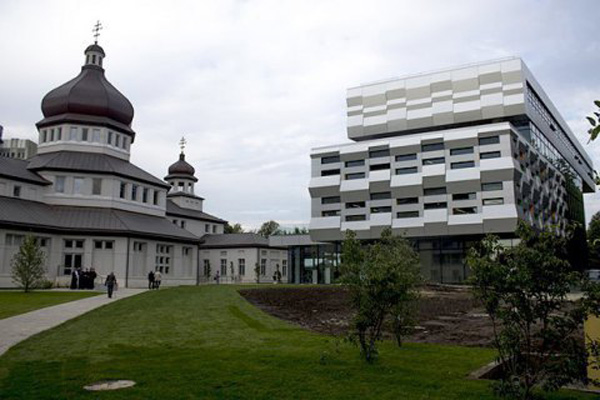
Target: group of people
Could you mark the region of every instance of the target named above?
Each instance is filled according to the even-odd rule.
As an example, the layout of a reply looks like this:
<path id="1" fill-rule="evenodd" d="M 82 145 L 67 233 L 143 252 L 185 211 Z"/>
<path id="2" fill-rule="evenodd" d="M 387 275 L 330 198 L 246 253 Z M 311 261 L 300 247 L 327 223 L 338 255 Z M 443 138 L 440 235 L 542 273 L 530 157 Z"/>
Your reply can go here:
<path id="1" fill-rule="evenodd" d="M 98 275 L 96 273 L 94 268 L 88 269 L 77 268 L 72 271 L 71 276 L 71 280 L 70 289 L 88 289 L 93 290 L 95 286 L 95 280 Z"/>
<path id="2" fill-rule="evenodd" d="M 157 271 L 150 271 L 148 274 L 148 289 L 159 289 L 159 288 L 161 284 L 162 276 L 160 270 L 155 270 Z"/>

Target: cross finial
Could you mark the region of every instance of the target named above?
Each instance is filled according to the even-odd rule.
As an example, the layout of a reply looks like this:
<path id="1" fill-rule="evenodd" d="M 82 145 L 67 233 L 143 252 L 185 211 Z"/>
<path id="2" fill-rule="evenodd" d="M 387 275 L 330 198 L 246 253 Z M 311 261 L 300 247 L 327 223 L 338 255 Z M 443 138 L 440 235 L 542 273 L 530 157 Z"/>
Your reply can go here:
<path id="1" fill-rule="evenodd" d="M 102 25 L 99 20 L 98 20 L 94 27 L 92 31 L 94 33 L 93 35 L 95 39 L 95 44 L 99 43 L 98 42 L 98 37 L 100 36 L 100 32 L 99 31 L 103 29 Z"/>
<path id="2" fill-rule="evenodd" d="M 179 145 L 181 149 L 181 153 L 183 154 L 184 153 L 184 149 L 187 143 L 186 138 L 182 136 L 181 140 L 179 141 Z"/>

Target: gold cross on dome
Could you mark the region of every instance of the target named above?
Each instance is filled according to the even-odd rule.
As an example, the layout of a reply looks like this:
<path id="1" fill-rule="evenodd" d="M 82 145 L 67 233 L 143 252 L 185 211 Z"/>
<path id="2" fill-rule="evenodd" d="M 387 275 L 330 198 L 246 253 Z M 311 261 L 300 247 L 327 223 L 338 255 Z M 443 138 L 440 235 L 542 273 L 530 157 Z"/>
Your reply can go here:
<path id="1" fill-rule="evenodd" d="M 99 31 L 103 29 L 102 25 L 99 20 L 98 20 L 94 27 L 92 31 L 94 33 L 93 35 L 95 39 L 95 44 L 97 44 L 98 40 L 99 35 L 100 37 L 100 33 Z"/>
<path id="2" fill-rule="evenodd" d="M 181 149 L 182 154 L 184 151 L 185 145 L 186 147 L 187 142 L 185 138 L 185 137 L 182 136 L 181 140 L 179 141 L 179 145 Z"/>

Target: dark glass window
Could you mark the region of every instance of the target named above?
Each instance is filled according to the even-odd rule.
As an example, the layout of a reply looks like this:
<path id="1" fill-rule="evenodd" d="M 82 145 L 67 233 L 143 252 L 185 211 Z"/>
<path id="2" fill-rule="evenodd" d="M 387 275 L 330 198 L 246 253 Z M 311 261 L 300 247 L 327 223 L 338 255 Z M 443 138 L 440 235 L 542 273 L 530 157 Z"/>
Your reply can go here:
<path id="1" fill-rule="evenodd" d="M 418 204 L 419 200 L 419 198 L 417 197 L 408 197 L 406 198 L 398 198 L 397 200 L 397 204 L 399 205 Z"/>
<path id="2" fill-rule="evenodd" d="M 493 152 L 488 152 L 480 153 L 480 159 L 485 159 L 500 158 L 501 156 L 501 152 L 499 151 L 495 151 Z"/>
<path id="3" fill-rule="evenodd" d="M 380 150 L 373 150 L 369 151 L 369 158 L 376 158 L 387 157 L 391 154 L 390 153 L 389 149 L 382 149 Z"/>
<path id="4" fill-rule="evenodd" d="M 126 183 L 125 182 L 121 182 L 120 185 L 120 192 L 119 194 L 120 198 L 125 198 L 126 187 Z"/>
<path id="5" fill-rule="evenodd" d="M 15 185 L 13 188 L 13 196 L 16 197 L 20 197 L 21 195 L 21 186 Z"/>
<path id="6" fill-rule="evenodd" d="M 497 144 L 500 142 L 499 137 L 500 136 L 491 136 L 489 137 L 485 137 L 479 138 L 479 145 L 486 145 Z"/>
<path id="7" fill-rule="evenodd" d="M 346 161 L 345 163 L 345 167 L 349 168 L 350 167 L 364 166 L 365 165 L 365 161 L 363 160 L 353 160 L 349 161 Z"/>
<path id="8" fill-rule="evenodd" d="M 371 212 L 372 214 L 383 213 L 391 213 L 391 206 L 381 206 L 379 207 L 371 207 Z"/>
<path id="9" fill-rule="evenodd" d="M 502 198 L 492 198 L 488 199 L 484 199 L 483 201 L 483 204 L 484 206 L 489 205 L 503 205 L 504 203 L 504 199 Z"/>
<path id="10" fill-rule="evenodd" d="M 451 169 L 458 169 L 471 168 L 475 166 L 475 165 L 474 161 L 464 161 L 462 162 L 457 162 L 451 163 Z"/>
<path id="11" fill-rule="evenodd" d="M 435 188 L 428 188 L 424 189 L 424 194 L 425 196 L 436 195 L 442 195 L 447 193 L 446 191 L 446 187 L 439 187 Z"/>
<path id="12" fill-rule="evenodd" d="M 321 171 L 321 176 L 332 176 L 341 174 L 339 169 L 334 169 L 332 170 L 325 170 Z"/>
<path id="13" fill-rule="evenodd" d="M 482 186 L 482 191 L 489 191 L 502 190 L 503 187 L 502 182 L 492 182 L 488 183 L 483 183 Z"/>
<path id="14" fill-rule="evenodd" d="M 455 155 L 472 154 L 474 151 L 473 147 L 463 147 L 461 148 L 455 148 L 450 150 L 450 154 L 454 156 Z"/>
<path id="15" fill-rule="evenodd" d="M 476 214 L 477 212 L 477 207 L 461 207 L 459 208 L 454 208 L 453 210 L 453 214 L 457 215 L 470 214 Z"/>
<path id="16" fill-rule="evenodd" d="M 334 156 L 330 156 L 322 157 L 321 160 L 321 164 L 327 164 L 336 163 L 340 161 L 340 156 L 338 155 Z"/>
<path id="17" fill-rule="evenodd" d="M 349 222 L 356 221 L 365 221 L 366 219 L 366 215 L 350 215 L 345 217 L 345 221 Z"/>
<path id="18" fill-rule="evenodd" d="M 423 159 L 423 165 L 430 165 L 441 164 L 445 163 L 445 158 L 443 157 L 436 157 L 438 158 Z"/>
<path id="19" fill-rule="evenodd" d="M 472 200 L 476 199 L 476 193 L 472 192 L 470 193 L 465 193 L 453 194 L 453 200 L 457 201 L 458 200 Z"/>
<path id="20" fill-rule="evenodd" d="M 374 165 L 370 165 L 370 171 L 387 170 L 391 169 L 390 168 L 390 164 L 376 164 Z"/>
<path id="21" fill-rule="evenodd" d="M 418 172 L 418 168 L 416 167 L 406 167 L 404 168 L 397 168 L 396 171 L 395 169 L 396 175 L 413 174 Z"/>
<path id="22" fill-rule="evenodd" d="M 405 161 L 416 160 L 417 156 L 416 153 L 412 153 L 410 154 L 396 155 L 395 157 L 395 161 L 399 162 L 401 161 Z"/>
<path id="23" fill-rule="evenodd" d="M 396 213 L 396 217 L 400 219 L 405 218 L 414 218 L 419 217 L 419 211 L 401 211 L 403 212 L 398 212 Z"/>
<path id="24" fill-rule="evenodd" d="M 321 204 L 333 204 L 340 203 L 340 196 L 330 196 L 328 197 L 322 197 L 321 200 Z"/>
<path id="25" fill-rule="evenodd" d="M 426 203 L 424 204 L 424 208 L 425 210 L 432 209 L 440 209 L 447 208 L 447 203 L 445 202 L 435 202 L 431 203 Z"/>
<path id="26" fill-rule="evenodd" d="M 360 201 L 356 202 L 349 202 L 345 204 L 345 208 L 347 209 L 360 208 L 364 208 L 365 206 L 365 202 L 363 201 Z"/>
<path id="27" fill-rule="evenodd" d="M 377 193 L 371 193 L 370 195 L 370 199 L 373 200 L 381 200 L 390 199 L 391 197 L 391 192 L 379 192 Z"/>
<path id="28" fill-rule="evenodd" d="M 322 213 L 322 217 L 340 216 L 340 210 L 329 210 L 327 211 L 323 211 Z"/>
<path id="29" fill-rule="evenodd" d="M 426 144 L 422 145 L 422 151 L 425 152 L 441 150 L 445 149 L 444 148 L 444 143 L 441 142 L 439 143 Z"/>
<path id="30" fill-rule="evenodd" d="M 346 174 L 345 176 L 346 180 L 362 179 L 365 178 L 365 173 L 361 173 L 363 172 L 359 173 L 354 173 Z"/>

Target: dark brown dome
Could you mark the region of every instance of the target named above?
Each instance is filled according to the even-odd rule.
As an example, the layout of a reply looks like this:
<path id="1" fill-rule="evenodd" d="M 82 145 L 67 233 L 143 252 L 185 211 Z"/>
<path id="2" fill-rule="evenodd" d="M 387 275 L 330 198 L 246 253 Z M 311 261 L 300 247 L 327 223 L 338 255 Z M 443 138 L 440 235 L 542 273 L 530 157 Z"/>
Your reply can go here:
<path id="1" fill-rule="evenodd" d="M 104 51 L 99 45 L 95 44 L 88 47 L 85 52 L 86 56 L 86 63 L 82 68 L 79 75 L 73 79 L 49 92 L 42 100 L 42 111 L 45 118 L 37 126 L 43 126 L 63 122 L 99 123 L 133 135 L 131 124 L 134 114 L 133 106 L 126 97 L 115 88 L 106 78 L 102 67 L 100 55 L 96 63 L 96 55 L 93 55 L 95 63 L 92 63 L 90 52 L 101 53 L 104 57 Z"/>
<path id="2" fill-rule="evenodd" d="M 177 176 L 182 177 L 180 176 L 187 177 L 194 177 L 195 170 L 190 164 L 185 161 L 185 157 L 184 153 L 181 153 L 178 161 L 171 165 L 168 169 L 168 177 Z"/>

